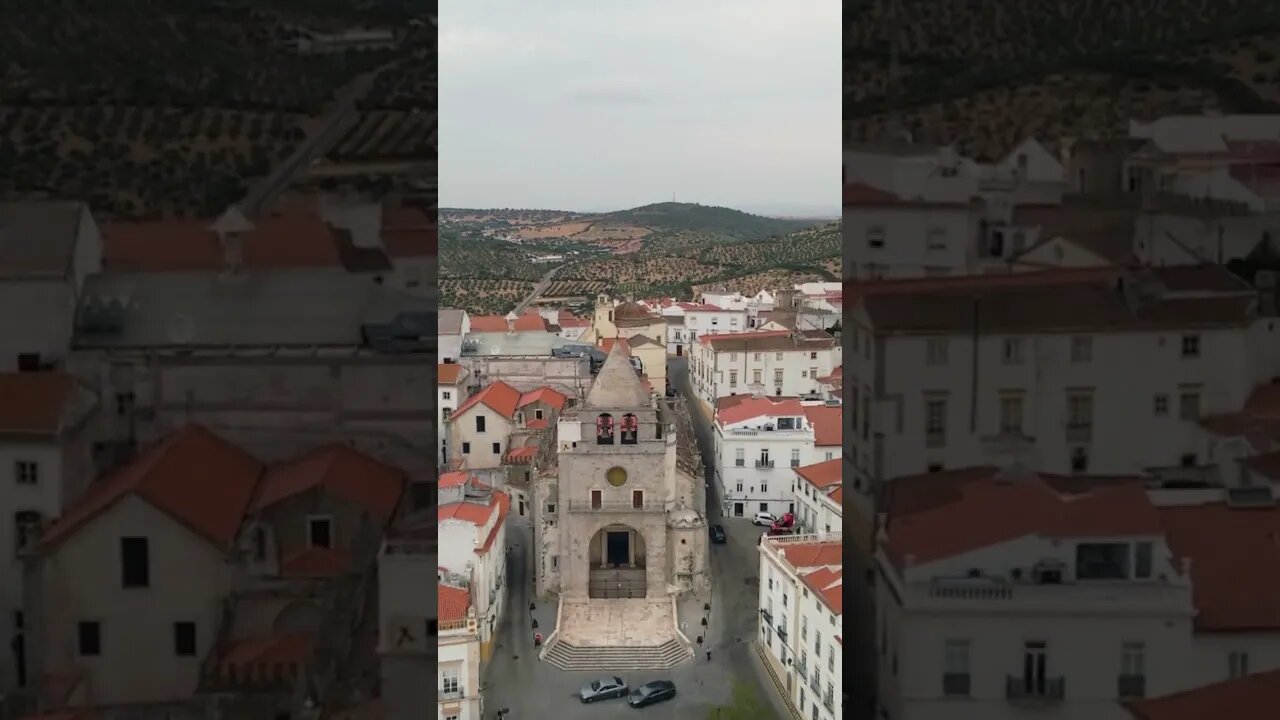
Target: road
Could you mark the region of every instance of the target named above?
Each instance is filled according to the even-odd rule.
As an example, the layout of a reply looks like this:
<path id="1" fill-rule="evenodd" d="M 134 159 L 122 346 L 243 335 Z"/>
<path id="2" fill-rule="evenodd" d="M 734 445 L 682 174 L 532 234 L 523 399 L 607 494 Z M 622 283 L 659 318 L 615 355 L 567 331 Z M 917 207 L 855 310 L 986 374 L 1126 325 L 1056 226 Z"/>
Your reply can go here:
<path id="1" fill-rule="evenodd" d="M 546 288 L 550 283 L 555 274 L 562 268 L 557 266 L 546 273 L 538 282 L 533 289 L 516 307 L 513 312 L 517 315 L 521 315 L 525 310 Z"/>
<path id="2" fill-rule="evenodd" d="M 378 74 L 392 67 L 392 63 L 357 78 L 339 90 L 333 103 L 320 120 L 324 124 L 320 130 L 304 140 L 294 153 L 253 184 L 239 204 L 241 211 L 250 219 L 266 207 L 299 176 L 305 173 L 312 162 L 324 157 L 359 121 L 358 101 L 368 92 Z"/>
<path id="3" fill-rule="evenodd" d="M 706 489 L 709 521 L 726 527 L 727 543 L 710 546 L 713 592 L 708 637 L 713 659 L 706 660 L 706 643 L 696 646 L 696 657 L 670 670 L 645 673 L 616 673 L 633 686 L 659 678 L 675 681 L 679 692 L 675 700 L 643 709 L 646 718 L 681 720 L 704 720 L 714 707 L 731 704 L 734 683 L 753 686 L 775 718 L 788 717 L 750 645 L 758 612 L 758 542 L 761 531 L 742 518 L 722 519 L 713 482 Z M 510 709 L 507 720 L 554 718 L 558 720 L 599 720 L 618 712 L 632 712 L 620 700 L 587 706 L 578 701 L 576 691 L 599 672 L 566 672 L 538 660 L 533 645 L 529 603 L 533 593 L 529 559 L 532 533 L 526 518 L 512 517 L 507 536 L 512 548 L 506 564 L 510 593 L 492 660 L 484 672 L 484 719 L 494 718 L 497 709 Z M 696 407 L 690 408 L 708 474 L 714 466 L 709 423 Z M 533 614 L 544 637 L 550 635 L 557 610 L 553 600 L 538 600 Z M 669 376 L 685 398 L 690 397 L 684 360 L 669 360 Z"/>

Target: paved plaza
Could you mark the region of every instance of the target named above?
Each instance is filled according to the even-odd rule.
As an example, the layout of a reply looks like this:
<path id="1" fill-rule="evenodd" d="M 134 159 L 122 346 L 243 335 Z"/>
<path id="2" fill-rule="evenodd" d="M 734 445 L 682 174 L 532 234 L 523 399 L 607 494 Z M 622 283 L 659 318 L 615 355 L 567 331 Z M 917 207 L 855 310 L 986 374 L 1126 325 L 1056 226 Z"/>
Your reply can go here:
<path id="1" fill-rule="evenodd" d="M 564 601 L 561 610 L 559 639 L 580 647 L 652 647 L 676 639 L 671 599 L 618 599 L 605 602 Z"/>

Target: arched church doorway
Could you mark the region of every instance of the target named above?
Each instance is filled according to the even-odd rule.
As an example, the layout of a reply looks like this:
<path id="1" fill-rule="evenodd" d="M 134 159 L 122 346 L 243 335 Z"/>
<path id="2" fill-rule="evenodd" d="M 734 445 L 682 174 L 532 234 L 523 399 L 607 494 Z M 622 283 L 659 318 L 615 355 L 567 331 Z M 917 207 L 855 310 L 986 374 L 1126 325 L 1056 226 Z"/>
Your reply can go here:
<path id="1" fill-rule="evenodd" d="M 591 539 L 588 550 L 589 576 L 589 598 L 642 598 L 646 596 L 647 580 L 646 548 L 643 536 L 640 532 L 626 525 L 614 524 L 601 528 Z"/>

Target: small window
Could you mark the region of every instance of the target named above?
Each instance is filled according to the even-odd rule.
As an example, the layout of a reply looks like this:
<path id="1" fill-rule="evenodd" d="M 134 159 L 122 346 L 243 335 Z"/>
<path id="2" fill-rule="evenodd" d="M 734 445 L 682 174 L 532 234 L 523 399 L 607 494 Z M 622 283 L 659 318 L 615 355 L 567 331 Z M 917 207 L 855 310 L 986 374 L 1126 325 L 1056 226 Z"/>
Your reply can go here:
<path id="1" fill-rule="evenodd" d="M 548 503 L 546 506 L 546 510 L 548 514 L 554 514 L 556 511 L 556 505 L 553 503 Z"/>
<path id="2" fill-rule="evenodd" d="M 927 364 L 931 366 L 941 366 L 947 364 L 948 352 L 948 338 L 931 338 L 927 340 Z"/>
<path id="3" fill-rule="evenodd" d="M 537 408 L 539 409 L 535 409 L 535 419 L 540 420 L 544 419 L 544 413 L 543 409 Z"/>
<path id="4" fill-rule="evenodd" d="M 442 391 L 442 399 L 447 400 L 448 400 L 452 399 L 452 395 L 451 391 Z"/>
<path id="5" fill-rule="evenodd" d="M 1164 417 L 1168 415 L 1169 407 L 1169 396 L 1165 394 L 1155 394 L 1153 401 L 1153 412 L 1155 416 Z"/>
<path id="6" fill-rule="evenodd" d="M 1181 342 L 1181 355 L 1185 358 L 1190 358 L 1199 357 L 1200 353 L 1200 336 L 1196 335 L 1183 335 Z"/>
<path id="7" fill-rule="evenodd" d="M 866 241 L 869 248 L 878 249 L 882 249 L 885 244 L 885 228 L 882 226 L 872 226 L 867 228 L 866 233 Z"/>
<path id="8" fill-rule="evenodd" d="M 149 587 L 149 543 L 147 538 L 141 537 L 125 537 L 120 539 L 121 570 L 122 584 L 123 588 L 144 588 Z"/>
<path id="9" fill-rule="evenodd" d="M 475 418 L 475 429 L 477 433 L 484 433 L 486 428 L 486 418 L 481 415 Z"/>
<path id="10" fill-rule="evenodd" d="M 632 507 L 635 509 L 642 509 L 644 505 L 644 492 L 641 490 L 634 490 L 632 494 Z"/>
<path id="11" fill-rule="evenodd" d="M 101 632 L 100 623 L 96 621 L 80 621 L 78 625 L 78 655 L 86 657 L 96 657 L 101 655 Z"/>
<path id="12" fill-rule="evenodd" d="M 36 462 L 19 460 L 15 462 L 15 478 L 18 485 L 34 485 L 38 484 L 39 478 L 39 467 Z"/>
<path id="13" fill-rule="evenodd" d="M 470 454 L 470 442 L 462 442 L 462 453 L 465 455 Z"/>
<path id="14" fill-rule="evenodd" d="M 1088 337 L 1073 337 L 1071 340 L 1071 361 L 1074 363 L 1089 363 L 1092 359 L 1092 338 Z"/>
<path id="15" fill-rule="evenodd" d="M 1200 418 L 1200 394 L 1196 391 L 1183 391 L 1180 395 L 1180 419 L 1188 421 L 1198 421 Z"/>
<path id="16" fill-rule="evenodd" d="M 501 454 L 501 443 L 497 442 L 492 443 L 492 453 L 496 455 Z"/>
<path id="17" fill-rule="evenodd" d="M 196 655 L 196 627 L 194 622 L 184 622 L 174 622 L 174 647 L 175 655 L 182 657 L 192 657 Z"/>
<path id="18" fill-rule="evenodd" d="M 332 519 L 327 517 L 313 517 L 308 519 L 308 539 L 310 547 L 325 548 L 332 548 Z"/>
<path id="19" fill-rule="evenodd" d="M 1228 678 L 1232 679 L 1240 678 L 1249 674 L 1249 656 L 1247 652 L 1230 652 L 1228 660 L 1229 672 Z"/>
<path id="20" fill-rule="evenodd" d="M 590 500 L 592 509 L 600 509 L 602 506 L 602 491 L 598 490 L 590 490 Z"/>

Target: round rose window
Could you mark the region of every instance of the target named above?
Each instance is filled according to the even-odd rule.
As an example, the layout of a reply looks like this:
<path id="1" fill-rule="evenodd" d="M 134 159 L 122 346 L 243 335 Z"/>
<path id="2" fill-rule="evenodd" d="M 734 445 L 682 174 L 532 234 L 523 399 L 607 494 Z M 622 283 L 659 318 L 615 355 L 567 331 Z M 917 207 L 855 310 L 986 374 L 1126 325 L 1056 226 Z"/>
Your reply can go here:
<path id="1" fill-rule="evenodd" d="M 627 480 L 627 473 L 622 467 L 613 467 L 607 471 L 607 480 L 609 484 L 615 487 L 621 487 Z"/>

